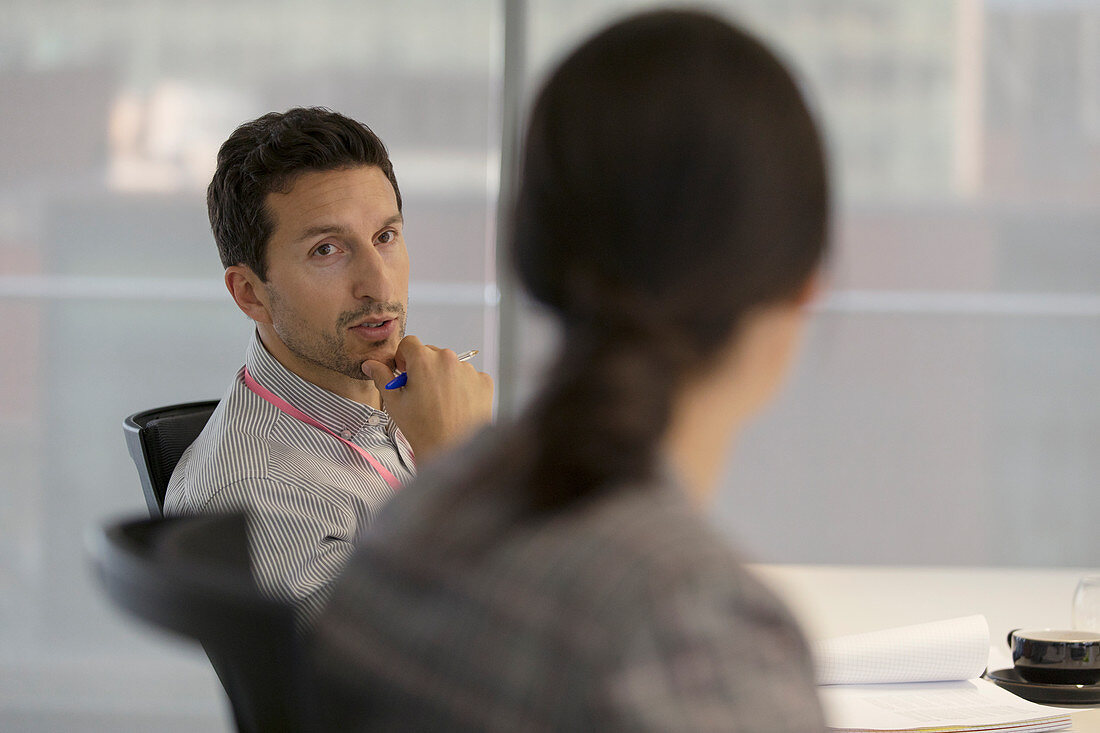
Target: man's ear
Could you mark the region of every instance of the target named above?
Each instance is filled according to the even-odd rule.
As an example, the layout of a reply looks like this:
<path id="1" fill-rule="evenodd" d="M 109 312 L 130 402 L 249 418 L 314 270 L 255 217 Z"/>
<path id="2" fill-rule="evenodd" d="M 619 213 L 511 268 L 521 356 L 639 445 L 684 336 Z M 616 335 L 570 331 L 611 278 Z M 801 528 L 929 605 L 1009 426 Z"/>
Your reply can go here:
<path id="1" fill-rule="evenodd" d="M 252 269 L 244 265 L 234 265 L 226 268 L 224 279 L 227 289 L 242 312 L 255 322 L 265 324 L 271 324 L 272 320 L 268 306 L 268 295 L 266 285 Z"/>

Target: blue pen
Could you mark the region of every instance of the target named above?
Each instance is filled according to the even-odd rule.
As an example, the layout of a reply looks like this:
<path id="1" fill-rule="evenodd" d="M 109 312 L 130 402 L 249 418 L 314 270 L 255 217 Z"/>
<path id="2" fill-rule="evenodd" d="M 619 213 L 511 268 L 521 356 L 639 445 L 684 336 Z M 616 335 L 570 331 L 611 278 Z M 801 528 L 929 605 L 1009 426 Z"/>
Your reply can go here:
<path id="1" fill-rule="evenodd" d="M 402 372 L 391 381 L 385 385 L 385 389 L 390 390 L 397 389 L 405 386 L 407 382 L 407 372 Z M 457 357 L 459 362 L 463 362 L 467 361 L 480 352 L 476 349 L 472 349 L 461 354 Z"/>

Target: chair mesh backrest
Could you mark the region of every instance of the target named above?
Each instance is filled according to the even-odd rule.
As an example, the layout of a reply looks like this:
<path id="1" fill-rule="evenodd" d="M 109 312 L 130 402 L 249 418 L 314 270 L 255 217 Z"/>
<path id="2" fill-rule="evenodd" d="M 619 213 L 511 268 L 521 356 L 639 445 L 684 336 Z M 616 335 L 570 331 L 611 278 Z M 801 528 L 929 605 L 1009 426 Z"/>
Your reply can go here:
<path id="1" fill-rule="evenodd" d="M 137 469 L 150 515 L 153 519 L 161 517 L 165 494 L 172 474 L 184 451 L 197 438 L 218 404 L 216 400 L 179 404 L 136 413 L 123 420 L 124 434 L 128 449 Z"/>
<path id="2" fill-rule="evenodd" d="M 199 412 L 171 415 L 150 420 L 144 428 L 143 437 L 151 479 L 161 504 L 173 471 L 184 451 L 196 439 L 208 420 L 213 408 Z"/>

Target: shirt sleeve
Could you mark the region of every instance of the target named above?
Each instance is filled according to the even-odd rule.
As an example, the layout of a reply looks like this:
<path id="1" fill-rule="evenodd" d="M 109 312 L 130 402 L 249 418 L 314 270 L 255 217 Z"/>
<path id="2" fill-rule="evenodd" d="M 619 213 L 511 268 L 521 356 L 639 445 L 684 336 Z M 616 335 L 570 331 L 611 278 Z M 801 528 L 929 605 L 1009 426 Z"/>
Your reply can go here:
<path id="1" fill-rule="evenodd" d="M 248 516 L 249 548 L 253 573 L 260 590 L 269 596 L 295 606 L 299 627 L 304 629 L 313 623 L 328 600 L 333 582 L 352 555 L 356 521 L 354 513 L 337 502 L 303 488 L 265 479 L 246 479 L 222 488 L 203 507 L 202 512 L 225 512 L 244 511 Z"/>
<path id="2" fill-rule="evenodd" d="M 603 700 L 596 703 L 610 724 L 608 730 L 662 731 L 809 732 L 825 730 L 806 644 L 788 614 L 770 594 L 748 578 L 748 588 L 741 588 L 727 576 L 649 589 L 649 598 L 624 617 L 624 640 L 611 665 Z"/>

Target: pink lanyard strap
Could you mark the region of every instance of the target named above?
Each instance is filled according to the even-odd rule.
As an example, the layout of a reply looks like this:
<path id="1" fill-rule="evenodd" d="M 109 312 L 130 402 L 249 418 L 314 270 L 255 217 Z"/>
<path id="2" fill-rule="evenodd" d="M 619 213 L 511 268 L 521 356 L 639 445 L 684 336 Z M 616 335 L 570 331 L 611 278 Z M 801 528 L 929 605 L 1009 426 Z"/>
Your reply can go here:
<path id="1" fill-rule="evenodd" d="M 369 463 L 395 492 L 400 490 L 402 486 L 400 482 L 380 461 L 364 449 L 331 430 L 315 419 L 306 414 L 258 383 L 250 374 L 246 366 L 243 372 L 245 384 L 254 393 L 281 411 L 298 420 L 321 430 L 339 440 L 358 453 Z"/>

